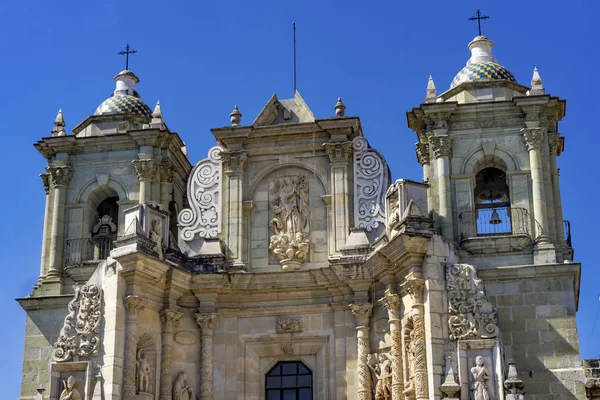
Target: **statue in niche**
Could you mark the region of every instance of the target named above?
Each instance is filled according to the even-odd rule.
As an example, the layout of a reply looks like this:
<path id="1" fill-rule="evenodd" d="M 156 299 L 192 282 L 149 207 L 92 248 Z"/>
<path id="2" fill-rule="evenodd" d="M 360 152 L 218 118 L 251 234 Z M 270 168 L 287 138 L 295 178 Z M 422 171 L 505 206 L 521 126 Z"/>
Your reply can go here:
<path id="1" fill-rule="evenodd" d="M 484 365 L 483 358 L 480 356 L 476 356 L 476 367 L 471 368 L 471 372 L 473 379 L 471 389 L 473 392 L 473 400 L 494 400 L 492 395 L 489 390 L 488 386 L 490 378 L 489 373 L 487 369 Z"/>
<path id="2" fill-rule="evenodd" d="M 269 187 L 270 196 L 274 199 L 271 203 L 271 207 L 276 217 L 271 220 L 269 224 L 272 234 L 270 241 L 269 248 L 285 269 L 297 269 L 306 259 L 310 248 L 309 227 L 308 185 L 304 176 L 278 178 L 270 182 Z"/>
<path id="3" fill-rule="evenodd" d="M 75 383 L 76 383 L 75 379 L 72 375 L 66 380 L 68 381 L 63 381 L 64 388 L 60 395 L 59 400 L 82 400 L 81 395 L 75 387 Z"/>
<path id="4" fill-rule="evenodd" d="M 153 250 L 158 254 L 158 259 L 163 259 L 163 251 L 162 244 L 163 240 L 161 220 L 156 219 L 151 222 L 151 228 L 149 233 L 150 235 L 150 239 L 154 244 Z"/>
<path id="5" fill-rule="evenodd" d="M 196 397 L 192 388 L 187 379 L 187 376 L 185 372 L 180 373 L 175 382 L 173 388 L 173 400 L 196 400 Z"/>
<path id="6" fill-rule="evenodd" d="M 389 355 L 384 353 L 379 354 L 369 354 L 367 358 L 367 363 L 374 376 L 373 381 L 376 381 L 375 386 L 375 400 L 391 400 L 392 396 L 392 362 Z"/>
<path id="7" fill-rule="evenodd" d="M 145 353 L 142 349 L 138 351 L 137 368 L 138 392 L 142 392 L 149 393 L 150 382 L 151 374 L 151 369 Z"/>

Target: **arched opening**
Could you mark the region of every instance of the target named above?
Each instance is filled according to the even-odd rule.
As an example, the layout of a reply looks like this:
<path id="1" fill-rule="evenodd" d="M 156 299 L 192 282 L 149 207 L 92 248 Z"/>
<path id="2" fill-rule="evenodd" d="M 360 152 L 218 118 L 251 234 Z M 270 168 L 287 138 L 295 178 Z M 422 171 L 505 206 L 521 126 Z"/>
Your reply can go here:
<path id="1" fill-rule="evenodd" d="M 278 363 L 266 374 L 265 387 L 266 400 L 313 400 L 313 388 L 312 371 L 303 363 L 299 361 L 283 361 Z"/>
<path id="2" fill-rule="evenodd" d="M 116 238 L 118 230 L 118 217 L 119 211 L 118 202 L 119 198 L 115 196 L 105 198 L 97 207 L 96 210 L 98 218 L 91 231 L 93 251 L 93 260 L 99 260 L 106 259 L 113 247 L 113 242 Z"/>
<path id="3" fill-rule="evenodd" d="M 510 205 L 510 194 L 505 171 L 495 167 L 487 167 L 480 170 L 476 175 L 476 185 L 474 191 L 477 235 L 491 235 L 508 234 L 512 233 L 512 217 Z"/>

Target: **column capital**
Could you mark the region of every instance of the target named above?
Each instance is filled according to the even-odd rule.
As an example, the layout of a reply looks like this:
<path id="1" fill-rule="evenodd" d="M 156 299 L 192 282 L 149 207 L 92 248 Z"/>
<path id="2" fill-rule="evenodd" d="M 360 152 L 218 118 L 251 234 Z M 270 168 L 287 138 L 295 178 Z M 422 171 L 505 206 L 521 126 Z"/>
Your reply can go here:
<path id="1" fill-rule="evenodd" d="M 164 309 L 160 311 L 160 318 L 162 327 L 164 331 L 168 331 L 177 325 L 183 314 L 174 310 L 170 309 Z"/>
<path id="2" fill-rule="evenodd" d="M 202 336 L 212 336 L 217 320 L 217 313 L 198 313 L 194 315 L 196 323 L 198 324 L 202 332 Z"/>
<path id="3" fill-rule="evenodd" d="M 525 141 L 526 146 L 528 151 L 536 149 L 540 149 L 542 143 L 544 131 L 543 128 L 537 127 L 533 128 L 525 128 L 521 129 L 521 132 Z"/>
<path id="4" fill-rule="evenodd" d="M 49 194 L 50 186 L 50 174 L 48 173 L 41 173 L 43 174 L 39 174 L 40 178 L 41 178 L 45 193 L 47 195 Z"/>
<path id="5" fill-rule="evenodd" d="M 124 301 L 124 305 L 126 310 L 129 315 L 133 317 L 137 317 L 137 314 L 144 309 L 147 304 L 147 301 L 138 296 L 132 295 L 128 295 L 130 296 L 125 297 L 123 301 Z"/>
<path id="6" fill-rule="evenodd" d="M 452 139 L 449 135 L 433 135 L 429 137 L 429 144 L 432 148 L 436 158 L 439 158 L 443 156 L 450 156 L 451 153 Z"/>
<path id="7" fill-rule="evenodd" d="M 400 307 L 401 301 L 400 296 L 396 293 L 386 289 L 385 295 L 378 301 L 387 309 L 388 313 L 389 320 L 400 320 Z"/>
<path id="8" fill-rule="evenodd" d="M 370 303 L 354 303 L 349 305 L 352 312 L 355 317 L 358 327 L 364 327 L 369 325 L 369 321 L 372 311 L 373 305 Z"/>
<path id="9" fill-rule="evenodd" d="M 135 170 L 138 180 L 151 180 L 155 174 L 157 170 L 157 166 L 154 159 L 149 158 L 147 159 L 143 159 L 133 160 L 132 163 L 134 164 Z"/>
<path id="10" fill-rule="evenodd" d="M 548 143 L 549 145 L 550 155 L 556 155 L 556 156 L 560 155 L 560 135 L 557 131 L 553 133 L 548 133 Z"/>
<path id="11" fill-rule="evenodd" d="M 409 294 L 414 304 L 419 305 L 423 304 L 424 284 L 424 280 L 416 277 L 408 277 L 400 286 L 404 293 Z"/>
<path id="12" fill-rule="evenodd" d="M 326 152 L 329 158 L 330 163 L 347 163 L 352 155 L 353 143 L 349 141 L 345 142 L 328 142 L 323 144 Z"/>
<path id="13" fill-rule="evenodd" d="M 423 166 L 423 165 L 430 164 L 429 144 L 425 143 L 417 142 L 415 146 L 416 148 L 416 154 L 418 162 Z"/>
<path id="14" fill-rule="evenodd" d="M 226 150 L 221 153 L 224 171 L 227 172 L 240 172 L 244 171 L 247 159 L 246 151 L 242 150 L 236 151 L 228 151 Z"/>
<path id="15" fill-rule="evenodd" d="M 51 165 L 46 168 L 47 174 L 49 174 L 54 187 L 59 186 L 68 186 L 72 180 L 73 172 L 73 168 L 69 165 Z"/>
<path id="16" fill-rule="evenodd" d="M 174 168 L 173 166 L 169 161 L 162 163 L 158 166 L 160 175 L 160 179 L 161 183 L 169 183 L 169 184 L 173 182 L 174 174 Z"/>

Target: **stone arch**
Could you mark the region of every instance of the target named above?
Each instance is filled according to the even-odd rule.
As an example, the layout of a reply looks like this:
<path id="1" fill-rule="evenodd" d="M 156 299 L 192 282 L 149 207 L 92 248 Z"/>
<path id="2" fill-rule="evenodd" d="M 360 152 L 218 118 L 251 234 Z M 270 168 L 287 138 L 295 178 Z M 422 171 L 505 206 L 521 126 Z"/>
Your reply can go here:
<path id="1" fill-rule="evenodd" d="M 248 198 L 253 198 L 255 193 L 256 189 L 265 178 L 277 171 L 281 169 L 290 168 L 297 168 L 306 170 L 319 180 L 324 188 L 326 193 L 329 193 L 329 190 L 327 182 L 327 178 L 325 177 L 326 171 L 319 171 L 315 168 L 305 164 L 295 163 L 288 163 L 284 164 L 280 164 L 275 166 L 270 165 L 256 172 L 256 178 L 250 187 L 249 194 Z"/>
<path id="2" fill-rule="evenodd" d="M 478 145 L 469 152 L 466 155 L 460 169 L 460 174 L 474 174 L 487 167 L 494 167 L 506 171 L 514 171 L 520 169 L 518 161 L 509 150 L 499 145 L 495 145 L 493 153 L 489 154 L 485 154 L 481 145 Z"/>
<path id="3" fill-rule="evenodd" d="M 89 181 L 84 185 L 82 187 L 76 197 L 76 203 L 82 203 L 88 201 L 92 193 L 99 193 L 103 191 L 106 191 L 110 193 L 116 193 L 117 197 L 122 201 L 125 200 L 129 200 L 129 195 L 123 183 L 115 177 L 111 176 L 104 180 L 99 175 L 96 178 Z"/>

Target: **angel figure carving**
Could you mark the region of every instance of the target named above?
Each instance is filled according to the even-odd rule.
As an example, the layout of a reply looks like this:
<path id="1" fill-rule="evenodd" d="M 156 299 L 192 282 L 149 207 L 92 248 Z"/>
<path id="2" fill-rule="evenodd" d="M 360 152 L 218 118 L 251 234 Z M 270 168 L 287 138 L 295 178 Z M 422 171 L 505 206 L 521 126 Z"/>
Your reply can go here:
<path id="1" fill-rule="evenodd" d="M 180 373 L 175 382 L 173 388 L 173 400 L 196 400 L 196 397 L 192 388 L 187 378 L 187 374 L 184 372 Z"/>

